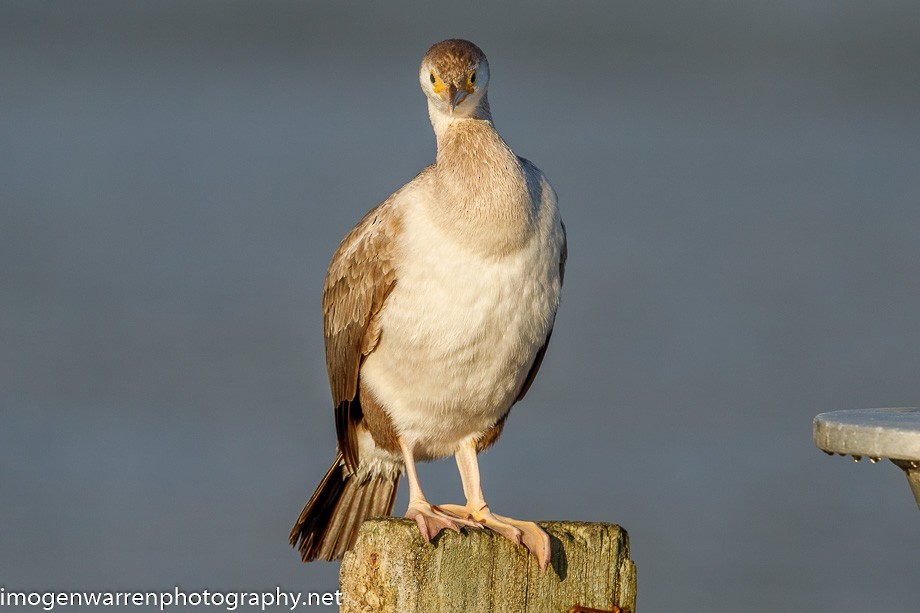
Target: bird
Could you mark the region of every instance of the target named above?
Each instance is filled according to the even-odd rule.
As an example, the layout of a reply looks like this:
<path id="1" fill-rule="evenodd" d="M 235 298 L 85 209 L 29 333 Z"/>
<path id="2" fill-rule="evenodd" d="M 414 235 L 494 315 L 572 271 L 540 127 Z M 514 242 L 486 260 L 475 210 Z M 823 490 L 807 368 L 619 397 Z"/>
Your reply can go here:
<path id="1" fill-rule="evenodd" d="M 322 295 L 326 362 L 333 401 L 337 443 L 336 457 L 291 530 L 289 539 L 304 561 L 340 559 L 353 546 L 364 518 L 392 514 L 400 476 L 407 474 L 410 501 L 404 517 L 415 521 L 423 538 L 428 542 L 444 529 L 489 528 L 530 551 L 544 572 L 550 560 L 550 537 L 535 523 L 493 514 L 484 497 L 477 455 L 492 446 L 501 434 L 511 408 L 527 394 L 542 363 L 554 326 L 566 266 L 567 240 L 554 189 L 536 165 L 514 153 L 494 127 L 487 95 L 490 78 L 489 62 L 477 44 L 458 38 L 435 43 L 423 56 L 418 74 L 438 146 L 435 161 L 366 215 L 341 241 L 327 270 Z M 434 505 L 425 497 L 416 470 L 416 462 L 438 460 L 454 455 L 467 503 Z"/>

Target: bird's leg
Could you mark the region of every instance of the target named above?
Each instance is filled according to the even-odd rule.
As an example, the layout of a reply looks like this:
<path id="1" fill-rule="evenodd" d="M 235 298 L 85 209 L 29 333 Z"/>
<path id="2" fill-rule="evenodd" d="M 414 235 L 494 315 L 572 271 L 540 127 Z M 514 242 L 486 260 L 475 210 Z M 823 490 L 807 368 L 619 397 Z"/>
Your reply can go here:
<path id="1" fill-rule="evenodd" d="M 545 571 L 550 559 L 550 540 L 546 532 L 535 523 L 517 520 L 493 514 L 486 503 L 481 487 L 476 446 L 475 440 L 459 448 L 455 455 L 467 500 L 467 505 L 441 505 L 441 509 L 457 517 L 473 520 L 498 533 L 517 544 L 522 544 L 534 554 L 541 569 Z"/>
<path id="2" fill-rule="evenodd" d="M 465 518 L 452 516 L 445 513 L 439 508 L 429 503 L 423 493 L 418 478 L 412 449 L 401 440 L 399 442 L 403 456 L 409 483 L 409 502 L 405 517 L 415 520 L 423 537 L 428 542 L 443 529 L 449 529 L 459 532 L 460 526 L 482 527 L 480 523 Z"/>

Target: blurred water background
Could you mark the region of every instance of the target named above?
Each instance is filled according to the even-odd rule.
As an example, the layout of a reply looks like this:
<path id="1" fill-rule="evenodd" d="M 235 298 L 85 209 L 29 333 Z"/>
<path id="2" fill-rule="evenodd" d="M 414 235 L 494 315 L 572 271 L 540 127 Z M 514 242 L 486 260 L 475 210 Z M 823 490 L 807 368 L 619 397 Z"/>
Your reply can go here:
<path id="1" fill-rule="evenodd" d="M 900 470 L 823 456 L 811 442 L 811 419 L 834 409 L 920 405 L 920 4 L 910 1 L 451 3 L 407 2 L 62 2 L 6 0 L 0 6 L 0 580 L 7 590 L 94 589 L 335 590 L 338 564 L 302 565 L 287 543 L 287 531 L 334 455 L 334 430 L 322 350 L 320 295 L 325 267 L 340 238 L 364 213 L 432 161 L 436 147 L 417 80 L 417 64 L 430 43 L 465 36 L 483 47 L 493 68 L 490 97 L 497 126 L 514 150 L 542 167 L 558 191 L 570 242 L 564 299 L 547 359 L 526 401 L 516 407 L 501 442 L 482 459 L 484 486 L 493 509 L 520 518 L 616 521 L 631 533 L 641 611 L 917 611 L 920 517 Z M 422 467 L 420 476 L 432 501 L 462 500 L 455 464 L 448 461 Z"/>

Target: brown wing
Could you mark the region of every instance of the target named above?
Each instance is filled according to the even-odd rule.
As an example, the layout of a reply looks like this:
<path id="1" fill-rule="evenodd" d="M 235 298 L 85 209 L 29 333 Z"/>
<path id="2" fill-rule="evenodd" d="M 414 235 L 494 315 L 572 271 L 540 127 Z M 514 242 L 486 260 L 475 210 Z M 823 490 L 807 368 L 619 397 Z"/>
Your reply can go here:
<path id="1" fill-rule="evenodd" d="M 363 358 L 375 349 L 380 337 L 379 320 L 377 316 L 383 307 L 386 298 L 396 282 L 393 260 L 394 237 L 399 230 L 399 220 L 392 207 L 395 195 L 368 213 L 342 241 L 332 259 L 325 280 L 323 294 L 323 312 L 327 369 L 335 410 L 335 420 L 339 447 L 346 464 L 353 469 L 358 465 L 358 451 L 356 426 L 362 417 L 358 388 L 359 372 Z"/>
<path id="2" fill-rule="evenodd" d="M 532 364 L 527 376 L 515 401 L 517 402 L 524 398 L 534 381 L 544 358 L 552 333 L 552 328 L 551 326 L 544 343 L 538 351 Z M 567 258 L 567 242 L 565 226 L 560 220 L 562 231 L 562 243 L 560 253 L 559 269 L 560 277 L 560 285 L 563 283 Z"/>

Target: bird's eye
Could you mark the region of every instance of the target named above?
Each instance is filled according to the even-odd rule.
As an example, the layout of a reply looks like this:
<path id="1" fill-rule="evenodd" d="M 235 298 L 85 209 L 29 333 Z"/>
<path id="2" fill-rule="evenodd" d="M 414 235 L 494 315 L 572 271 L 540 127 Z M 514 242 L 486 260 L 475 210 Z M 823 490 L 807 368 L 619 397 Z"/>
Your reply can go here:
<path id="1" fill-rule="evenodd" d="M 431 73 L 430 74 L 430 82 L 433 84 L 437 83 L 436 82 L 436 78 L 433 72 Z"/>
<path id="2" fill-rule="evenodd" d="M 476 72 L 474 71 L 472 72 L 471 73 L 469 79 L 470 83 L 475 83 L 476 79 Z"/>

